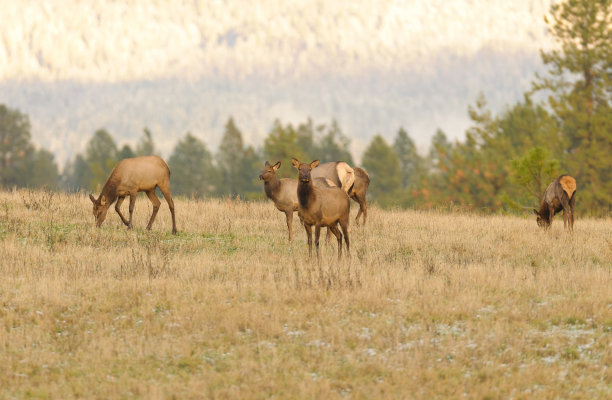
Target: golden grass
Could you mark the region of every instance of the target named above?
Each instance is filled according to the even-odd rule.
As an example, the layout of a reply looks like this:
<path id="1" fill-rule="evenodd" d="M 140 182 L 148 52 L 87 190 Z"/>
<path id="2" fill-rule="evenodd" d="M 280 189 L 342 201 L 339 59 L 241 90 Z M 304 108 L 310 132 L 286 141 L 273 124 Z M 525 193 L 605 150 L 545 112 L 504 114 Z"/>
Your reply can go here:
<path id="1" fill-rule="evenodd" d="M 135 208 L 135 230 L 127 231 L 112 208 L 101 230 L 95 228 L 89 199 L 82 195 L 51 194 L 43 191 L 0 191 L 0 398 L 323 398 L 608 398 L 612 397 L 612 285 L 612 220 L 577 219 L 573 236 L 565 233 L 559 218 L 548 233 L 538 229 L 532 218 L 370 209 L 367 227 L 351 225 L 352 259 L 336 263 L 336 243 L 322 246 L 322 266 L 308 263 L 304 231 L 295 225 L 296 241 L 289 245 L 283 215 L 269 202 L 176 199 L 178 236 L 171 235 L 170 215 L 164 201 L 151 232 L 144 231 L 152 206 L 141 196 Z"/>

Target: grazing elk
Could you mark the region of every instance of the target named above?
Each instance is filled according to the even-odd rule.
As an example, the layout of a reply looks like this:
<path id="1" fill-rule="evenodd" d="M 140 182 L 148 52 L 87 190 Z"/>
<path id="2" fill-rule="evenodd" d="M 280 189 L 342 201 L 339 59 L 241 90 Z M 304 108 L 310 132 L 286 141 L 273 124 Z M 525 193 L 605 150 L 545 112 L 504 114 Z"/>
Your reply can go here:
<path id="1" fill-rule="evenodd" d="M 300 162 L 292 157 L 292 164 L 299 170 L 297 192 L 299 206 L 298 214 L 305 228 L 308 241 L 309 259 L 312 255 L 312 226 L 315 226 L 315 243 L 318 262 L 320 261 L 319 246 L 320 231 L 321 227 L 327 227 L 336 237 L 338 241 L 338 260 L 342 254 L 342 234 L 344 234 L 347 251 L 350 255 L 349 233 L 348 229 L 349 225 L 350 200 L 346 192 L 337 187 L 322 188 L 314 185 L 311 171 L 319 165 L 319 160 L 315 160 L 309 164 Z M 337 228 L 339 223 L 343 233 Z"/>
<path id="2" fill-rule="evenodd" d="M 370 178 L 366 171 L 358 167 L 352 168 L 345 162 L 339 161 L 337 162 L 330 162 L 321 164 L 312 170 L 312 177 L 324 177 L 329 179 L 344 190 L 351 198 L 359 204 L 360 208 L 355 221 L 358 222 L 359 217 L 363 214 L 363 224 L 365 225 L 367 213 L 366 193 L 370 182 Z"/>
<path id="3" fill-rule="evenodd" d="M 96 224 L 99 228 L 104 221 L 109 207 L 116 201 L 115 209 L 124 224 L 130 229 L 132 228 L 132 216 L 138 192 L 145 191 L 153 206 L 153 211 L 146 229 L 150 231 L 161 203 L 155 193 L 156 186 L 160 189 L 169 206 L 172 217 L 172 233 L 177 234 L 175 219 L 174 205 L 170 190 L 170 170 L 164 160 L 157 156 L 144 156 L 142 157 L 128 158 L 121 161 L 115 166 L 106 182 L 98 199 L 90 194 L 89 197 L 93 204 L 93 213 L 96 219 Z M 126 196 L 130 196 L 129 213 L 129 221 L 124 217 L 120 209 L 122 203 Z"/>
<path id="4" fill-rule="evenodd" d="M 575 179 L 568 175 L 561 175 L 550 184 L 545 191 L 539 210 L 534 209 L 537 219 L 538 226 L 548 229 L 551 226 L 554 216 L 558 212 L 563 210 L 564 227 L 569 228 L 569 232 L 573 232 L 576 185 Z"/>
<path id="5" fill-rule="evenodd" d="M 267 197 L 273 201 L 278 210 L 285 213 L 286 217 L 286 221 L 289 233 L 289 242 L 293 241 L 292 225 L 293 213 L 298 210 L 298 202 L 297 189 L 298 183 L 296 179 L 284 178 L 278 179 L 276 175 L 276 171 L 281 165 L 280 161 L 273 165 L 266 161 L 264 167 L 259 176 L 259 179 L 264 181 L 264 190 Z M 313 181 L 316 186 L 329 187 L 335 186 L 330 180 L 323 178 L 318 178 Z"/>
<path id="6" fill-rule="evenodd" d="M 338 161 L 336 162 L 329 162 L 321 164 L 312 170 L 312 178 L 326 178 L 332 181 L 335 185 L 339 187 L 348 194 L 353 185 L 355 179 L 354 170 L 346 162 Z"/>

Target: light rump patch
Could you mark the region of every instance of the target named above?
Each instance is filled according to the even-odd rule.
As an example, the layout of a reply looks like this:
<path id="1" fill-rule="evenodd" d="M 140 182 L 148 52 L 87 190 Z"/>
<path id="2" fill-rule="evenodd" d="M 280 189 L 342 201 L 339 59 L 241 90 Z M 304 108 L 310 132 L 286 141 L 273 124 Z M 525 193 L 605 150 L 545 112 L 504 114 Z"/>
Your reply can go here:
<path id="1" fill-rule="evenodd" d="M 560 179 L 560 183 L 565 193 L 567 193 L 568 197 L 571 198 L 577 187 L 576 182 L 574 178 L 568 175 L 564 176 Z"/>

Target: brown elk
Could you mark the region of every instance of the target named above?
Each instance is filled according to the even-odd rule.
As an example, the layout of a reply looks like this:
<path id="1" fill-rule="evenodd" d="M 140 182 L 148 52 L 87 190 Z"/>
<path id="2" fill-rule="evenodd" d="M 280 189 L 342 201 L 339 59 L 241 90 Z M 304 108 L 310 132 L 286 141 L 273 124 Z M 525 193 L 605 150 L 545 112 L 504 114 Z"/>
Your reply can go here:
<path id="1" fill-rule="evenodd" d="M 561 175 L 548 186 L 543 196 L 539 210 L 534 209 L 537 219 L 538 226 L 548 229 L 551 226 L 554 216 L 558 212 L 563 210 L 564 228 L 569 228 L 569 232 L 573 232 L 576 185 L 575 179 L 568 175 Z"/>
<path id="2" fill-rule="evenodd" d="M 315 243 L 317 258 L 320 262 L 319 243 L 321 227 L 327 227 L 336 237 L 338 241 L 338 260 L 342 254 L 342 237 L 343 233 L 348 254 L 350 249 L 349 233 L 348 229 L 349 225 L 350 200 L 346 192 L 337 187 L 324 188 L 313 185 L 311 171 L 319 165 L 319 160 L 315 160 L 309 164 L 300 162 L 292 157 L 292 164 L 299 170 L 297 192 L 299 206 L 298 214 L 305 228 L 308 241 L 309 259 L 312 255 L 312 226 L 315 226 Z M 339 223 L 342 232 L 337 228 Z"/>
<path id="3" fill-rule="evenodd" d="M 321 164 L 312 170 L 312 177 L 324 177 L 329 179 L 348 193 L 349 197 L 358 203 L 360 207 L 359 211 L 355 220 L 358 223 L 359 216 L 363 215 L 363 224 L 365 224 L 367 215 L 367 208 L 366 193 L 370 182 L 370 178 L 366 171 L 358 167 L 351 168 L 346 162 L 330 162 Z"/>
<path id="4" fill-rule="evenodd" d="M 259 179 L 264 181 L 264 190 L 267 197 L 273 201 L 278 210 L 285 213 L 286 217 L 286 221 L 289 233 L 289 242 L 293 241 L 292 225 L 293 213 L 298 210 L 298 202 L 297 189 L 298 183 L 296 179 L 285 178 L 279 179 L 276 175 L 276 171 L 281 165 L 280 160 L 272 166 L 266 161 L 264 167 L 259 176 Z M 316 186 L 329 187 L 335 186 L 330 180 L 323 178 L 318 178 L 313 181 Z"/>
<path id="5" fill-rule="evenodd" d="M 360 215 L 363 215 L 363 226 L 366 222 L 367 212 L 367 208 L 366 193 L 369 186 L 370 180 L 369 176 L 366 171 L 358 167 L 354 167 L 355 178 L 353 187 L 350 191 L 349 194 L 351 198 L 358 203 L 360 207 L 357 215 L 354 222 L 358 223 Z"/>
<path id="6" fill-rule="evenodd" d="M 355 179 L 354 170 L 346 162 L 338 161 L 336 162 L 329 162 L 321 164 L 312 170 L 312 178 L 326 178 L 331 180 L 335 185 L 339 187 L 348 194 L 353 185 Z"/>
<path id="7" fill-rule="evenodd" d="M 91 193 L 89 197 L 93 204 L 93 213 L 96 219 L 96 226 L 100 227 L 105 219 L 109 207 L 116 201 L 115 209 L 124 224 L 130 229 L 132 228 L 132 216 L 138 192 L 145 192 L 153 205 L 153 211 L 146 229 L 150 231 L 161 203 L 155 193 L 156 186 L 160 189 L 169 206 L 172 217 L 172 233 L 177 234 L 175 219 L 174 205 L 170 190 L 170 170 L 164 160 L 157 156 L 144 156 L 125 159 L 119 162 L 112 171 L 104 186 L 98 200 Z M 129 213 L 129 221 L 124 217 L 120 209 L 122 203 L 126 196 L 130 196 Z"/>

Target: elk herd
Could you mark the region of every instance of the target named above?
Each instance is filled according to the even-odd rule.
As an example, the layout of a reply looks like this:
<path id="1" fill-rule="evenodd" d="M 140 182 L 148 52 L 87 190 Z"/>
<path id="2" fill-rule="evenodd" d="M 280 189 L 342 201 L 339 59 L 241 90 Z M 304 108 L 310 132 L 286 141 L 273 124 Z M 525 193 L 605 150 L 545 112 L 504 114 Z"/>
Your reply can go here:
<path id="1" fill-rule="evenodd" d="M 278 210 L 285 213 L 289 242 L 293 241 L 292 225 L 294 212 L 297 211 L 300 222 L 306 231 L 309 257 L 312 256 L 312 232 L 314 227 L 314 237 L 317 259 L 320 260 L 319 241 L 321 228 L 327 228 L 327 233 L 335 236 L 338 243 L 338 259 L 342 254 L 342 238 L 346 245 L 346 252 L 350 255 L 349 223 L 350 215 L 350 198 L 359 203 L 359 210 L 355 220 L 357 224 L 361 216 L 365 226 L 367 215 L 366 193 L 370 183 L 370 178 L 366 171 L 358 167 L 352 167 L 341 161 L 320 164 L 319 159 L 305 164 L 292 157 L 292 163 L 298 172 L 297 179 L 279 178 L 275 175 L 281 164 L 280 160 L 271 166 L 267 160 L 259 176 L 264 183 L 264 190 L 266 197 L 272 200 Z M 115 209 L 123 223 L 131 230 L 132 219 L 136 198 L 139 192 L 145 192 L 152 203 L 153 210 L 146 229 L 150 230 L 161 204 L 155 192 L 158 187 L 169 206 L 172 218 L 172 233 L 177 234 L 173 199 L 170 190 L 170 169 L 164 160 L 157 156 L 142 156 L 121 160 L 111 172 L 98 198 L 90 194 L 97 228 L 101 226 L 111 205 L 115 202 Z M 573 233 L 576 186 L 576 180 L 568 175 L 561 175 L 548 186 L 543 195 L 539 209 L 534 209 L 538 226 L 546 229 L 551 226 L 554 215 L 563 210 L 564 227 Z M 129 195 L 129 219 L 125 218 L 121 211 L 122 201 Z"/>

